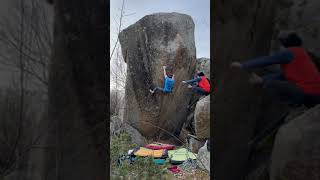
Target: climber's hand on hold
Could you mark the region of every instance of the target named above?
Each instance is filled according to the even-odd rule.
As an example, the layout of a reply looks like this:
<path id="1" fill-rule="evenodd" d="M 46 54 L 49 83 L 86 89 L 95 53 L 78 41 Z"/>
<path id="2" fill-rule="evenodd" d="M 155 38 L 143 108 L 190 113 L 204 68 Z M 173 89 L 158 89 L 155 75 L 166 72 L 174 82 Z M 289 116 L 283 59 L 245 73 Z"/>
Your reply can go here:
<path id="1" fill-rule="evenodd" d="M 182 83 L 186 84 L 186 81 L 182 81 Z"/>
<path id="2" fill-rule="evenodd" d="M 165 67 L 166 69 L 166 66 L 163 66 L 163 71 L 165 79 L 167 76 L 166 71 Z"/>
<path id="3" fill-rule="evenodd" d="M 231 68 L 241 68 L 242 64 L 239 62 L 232 62 L 230 65 Z"/>

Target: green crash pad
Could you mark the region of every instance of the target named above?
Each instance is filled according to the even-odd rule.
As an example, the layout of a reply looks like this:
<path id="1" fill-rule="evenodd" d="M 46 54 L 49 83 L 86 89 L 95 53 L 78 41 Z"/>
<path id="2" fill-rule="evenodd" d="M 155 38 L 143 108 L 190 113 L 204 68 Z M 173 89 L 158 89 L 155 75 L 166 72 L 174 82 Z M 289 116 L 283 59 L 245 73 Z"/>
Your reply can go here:
<path id="1" fill-rule="evenodd" d="M 193 153 L 189 151 L 185 148 L 179 148 L 181 149 L 173 150 L 169 150 L 168 152 L 168 156 L 170 160 L 171 163 L 174 164 L 180 164 L 187 160 L 188 159 L 195 159 L 197 158 L 195 153 Z"/>

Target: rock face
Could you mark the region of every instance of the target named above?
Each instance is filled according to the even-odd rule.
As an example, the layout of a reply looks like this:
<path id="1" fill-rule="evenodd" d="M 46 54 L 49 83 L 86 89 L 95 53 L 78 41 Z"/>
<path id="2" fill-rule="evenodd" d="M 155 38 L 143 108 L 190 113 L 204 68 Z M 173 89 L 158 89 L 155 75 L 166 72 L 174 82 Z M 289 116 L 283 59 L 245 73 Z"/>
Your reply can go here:
<path id="1" fill-rule="evenodd" d="M 292 120 L 285 125 L 280 128 L 277 134 L 272 154 L 271 162 L 270 175 L 270 180 L 278 180 L 280 177 L 284 179 L 292 179 L 295 173 L 299 172 L 299 179 L 318 179 L 320 176 L 319 170 L 320 168 L 319 161 L 320 153 L 320 105 L 316 106 L 316 107 L 309 110 L 303 114 Z M 316 168 L 318 171 L 314 171 Z"/>
<path id="2" fill-rule="evenodd" d="M 194 120 L 195 128 L 195 132 L 197 137 L 202 139 L 205 138 L 209 138 L 210 136 L 210 95 L 209 95 L 204 98 L 198 101 L 195 110 Z"/>
<path id="3" fill-rule="evenodd" d="M 210 153 L 207 149 L 207 141 L 204 146 L 200 148 L 198 153 L 197 158 L 198 164 L 200 168 L 205 169 L 210 172 Z"/>
<path id="4" fill-rule="evenodd" d="M 126 109 L 124 115 L 124 120 L 141 132 L 144 136 L 151 137 L 168 135 L 167 131 L 171 133 L 179 132 L 186 118 L 186 108 L 191 97 L 189 89 L 180 81 L 190 79 L 195 72 L 196 64 L 196 55 L 194 37 L 194 23 L 191 17 L 187 15 L 176 13 L 156 13 L 158 14 L 147 15 L 134 24 L 123 30 L 119 35 L 120 42 L 124 59 L 127 64 L 127 77 L 125 93 Z M 163 71 L 162 66 L 169 66 L 172 70 L 175 76 L 175 84 L 173 89 L 173 93 L 164 95 L 160 93 L 151 96 L 149 89 L 152 86 L 164 87 Z"/>
<path id="5" fill-rule="evenodd" d="M 258 89 L 248 83 L 248 77 L 250 74 L 240 70 L 230 70 L 230 61 L 236 60 L 243 62 L 255 57 L 267 55 L 269 53 L 274 21 L 274 12 L 277 7 L 277 0 L 261 1 L 257 1 L 239 0 L 235 1 L 213 0 L 213 20 L 214 34 L 212 46 L 214 58 L 213 67 L 215 84 L 218 87 L 215 92 L 215 98 L 213 103 L 214 109 L 214 130 L 213 134 L 214 138 L 214 179 L 244 179 L 248 169 L 248 162 L 250 151 L 247 145 L 250 138 L 254 136 L 254 132 L 256 128 L 256 122 L 260 115 L 261 105 L 261 94 Z"/>
<path id="6" fill-rule="evenodd" d="M 198 58 L 197 60 L 197 64 L 196 71 L 200 71 L 205 72 L 203 73 L 207 76 L 206 77 L 210 79 L 210 59 L 208 58 Z"/>

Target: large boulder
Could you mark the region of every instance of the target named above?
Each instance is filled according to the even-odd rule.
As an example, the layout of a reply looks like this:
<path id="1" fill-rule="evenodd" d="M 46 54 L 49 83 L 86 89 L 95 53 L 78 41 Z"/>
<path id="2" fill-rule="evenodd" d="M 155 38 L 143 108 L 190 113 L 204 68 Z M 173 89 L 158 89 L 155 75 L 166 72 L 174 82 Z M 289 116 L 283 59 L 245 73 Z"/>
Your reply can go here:
<path id="1" fill-rule="evenodd" d="M 191 17 L 188 15 L 176 13 L 155 13 L 157 14 L 147 15 L 134 24 L 123 30 L 119 35 L 120 42 L 124 59 L 127 64 L 127 77 L 125 93 L 125 100 L 126 104 L 124 116 L 124 120 L 141 132 L 144 136 L 151 137 L 159 136 L 164 138 L 166 134 L 179 133 L 187 115 L 187 107 L 192 94 L 189 90 L 181 81 L 192 78 L 192 76 L 195 72 L 196 64 L 196 53 L 194 37 L 194 23 Z M 175 82 L 173 93 L 166 95 L 159 93 L 151 95 L 148 89 L 154 86 L 158 86 L 163 87 L 164 83 L 162 66 L 169 66 L 172 70 L 175 76 Z"/>
<path id="2" fill-rule="evenodd" d="M 210 137 L 210 95 L 209 95 L 204 98 L 198 101 L 195 110 L 194 120 L 195 128 L 195 133 L 197 137 L 201 139 L 208 138 Z"/>
<path id="3" fill-rule="evenodd" d="M 314 171 L 314 169 L 320 169 L 319 162 L 320 164 L 320 120 L 320 104 L 299 116 L 290 121 L 286 124 L 281 127 L 277 133 L 271 159 L 270 176 L 270 180 L 277 180 L 282 178 L 284 180 L 291 179 L 297 171 L 301 172 L 298 179 L 310 179 L 308 180 L 317 179 L 320 177 L 320 171 Z"/>

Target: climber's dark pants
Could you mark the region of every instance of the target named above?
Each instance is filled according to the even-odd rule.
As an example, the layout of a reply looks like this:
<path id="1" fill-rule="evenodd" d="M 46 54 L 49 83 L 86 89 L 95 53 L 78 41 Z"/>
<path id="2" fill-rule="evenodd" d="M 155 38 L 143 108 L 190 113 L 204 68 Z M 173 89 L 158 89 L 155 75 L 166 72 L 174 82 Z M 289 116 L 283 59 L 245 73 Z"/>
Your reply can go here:
<path id="1" fill-rule="evenodd" d="M 152 90 L 155 92 L 160 91 L 160 92 L 164 92 L 164 89 L 160 87 L 156 87 Z"/>
<path id="2" fill-rule="evenodd" d="M 164 90 L 164 88 L 159 87 L 155 87 L 153 90 L 155 94 L 158 90 L 159 91 L 163 93 L 169 93 L 169 92 Z"/>
<path id="3" fill-rule="evenodd" d="M 266 88 L 271 95 L 280 99 L 280 101 L 288 103 L 293 106 L 297 105 L 301 105 L 303 104 L 307 106 L 307 107 L 311 107 L 317 104 L 320 104 L 320 96 L 311 95 L 305 93 L 297 87 L 289 82 L 284 80 L 279 80 L 272 79 L 265 81 L 264 82 L 263 87 Z"/>
<path id="4" fill-rule="evenodd" d="M 209 93 L 204 90 L 200 87 L 196 86 L 192 86 L 192 91 L 200 95 L 208 95 Z"/>

